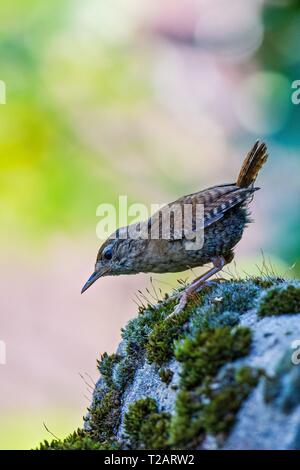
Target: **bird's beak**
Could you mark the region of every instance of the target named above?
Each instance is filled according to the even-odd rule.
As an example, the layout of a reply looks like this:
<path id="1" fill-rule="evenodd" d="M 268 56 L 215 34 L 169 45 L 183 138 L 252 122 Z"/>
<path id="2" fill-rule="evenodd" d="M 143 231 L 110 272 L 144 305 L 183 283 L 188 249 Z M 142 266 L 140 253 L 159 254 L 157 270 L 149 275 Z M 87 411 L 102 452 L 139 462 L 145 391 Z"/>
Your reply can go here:
<path id="1" fill-rule="evenodd" d="M 97 279 L 101 277 L 108 272 L 108 269 L 101 269 L 103 270 L 96 271 L 92 274 L 84 285 L 81 291 L 81 294 L 85 292 Z"/>

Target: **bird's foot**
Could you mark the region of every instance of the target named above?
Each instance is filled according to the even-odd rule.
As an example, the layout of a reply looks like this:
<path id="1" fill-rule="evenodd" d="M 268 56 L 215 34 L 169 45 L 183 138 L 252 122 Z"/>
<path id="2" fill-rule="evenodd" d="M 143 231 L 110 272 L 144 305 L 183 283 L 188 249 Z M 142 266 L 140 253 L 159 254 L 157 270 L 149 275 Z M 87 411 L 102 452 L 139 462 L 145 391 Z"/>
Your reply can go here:
<path id="1" fill-rule="evenodd" d="M 166 318 L 172 317 L 181 312 L 185 307 L 189 299 L 193 297 L 203 288 L 209 286 L 217 286 L 221 282 L 225 282 L 228 280 L 219 277 L 213 280 L 207 281 L 203 281 L 201 286 L 192 291 L 191 294 L 187 294 L 186 291 L 191 285 L 186 287 L 185 289 L 179 292 L 176 292 L 170 295 L 165 299 L 161 302 L 154 306 L 154 309 L 160 310 L 163 305 L 164 307 L 174 300 L 179 300 L 179 302 L 171 314 L 169 314 Z"/>
<path id="2" fill-rule="evenodd" d="M 205 281 L 200 285 L 194 286 L 194 284 L 193 283 L 182 291 L 177 293 L 172 296 L 172 301 L 174 298 L 179 299 L 179 300 L 178 304 L 177 304 L 172 312 L 166 317 L 167 319 L 172 318 L 173 318 L 184 310 L 189 300 L 194 299 L 199 291 L 200 291 L 204 288 L 214 283 L 214 281 Z"/>
<path id="3" fill-rule="evenodd" d="M 188 287 L 186 287 L 183 291 L 176 294 L 176 298 L 179 298 L 179 302 L 176 306 L 171 314 L 166 318 L 171 318 L 182 312 L 186 305 L 190 297 L 194 296 L 194 295 L 205 287 L 218 282 L 221 278 L 211 281 L 208 280 L 211 276 L 216 275 L 220 271 L 221 271 L 224 266 L 226 262 L 224 258 L 220 256 L 212 258 L 213 266 L 212 268 L 201 276 L 193 281 Z"/>
<path id="4" fill-rule="evenodd" d="M 181 312 L 182 312 L 186 305 L 188 300 L 188 297 L 186 291 L 184 290 L 185 291 L 181 292 L 177 295 L 176 296 L 179 300 L 178 304 L 176 306 L 172 312 L 166 317 L 168 319 L 173 318 Z"/>

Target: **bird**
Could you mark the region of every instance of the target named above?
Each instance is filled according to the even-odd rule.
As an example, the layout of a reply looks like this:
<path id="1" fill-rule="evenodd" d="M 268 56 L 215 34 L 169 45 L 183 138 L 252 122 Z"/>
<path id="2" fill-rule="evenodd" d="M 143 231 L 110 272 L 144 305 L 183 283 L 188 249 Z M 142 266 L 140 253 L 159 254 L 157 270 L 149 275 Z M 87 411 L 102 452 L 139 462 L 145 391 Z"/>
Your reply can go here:
<path id="1" fill-rule="evenodd" d="M 125 274 L 178 272 L 212 263 L 211 269 L 195 279 L 187 286 L 176 294 L 178 301 L 171 316 L 180 313 L 185 307 L 191 297 L 209 283 L 209 279 L 218 273 L 233 260 L 235 247 L 242 237 L 245 228 L 251 221 L 249 207 L 255 192 L 261 188 L 255 186 L 255 181 L 260 170 L 267 160 L 268 153 L 266 144 L 258 140 L 245 157 L 239 173 L 236 182 L 218 185 L 181 197 L 175 201 L 166 205 L 153 214 L 149 219 L 120 228 L 110 235 L 100 248 L 97 255 L 94 272 L 83 286 L 81 293 L 85 292 L 100 277 Z M 169 217 L 169 227 L 168 237 L 164 232 L 163 221 Z M 189 218 L 184 214 L 189 211 L 183 211 L 185 207 L 190 207 Z"/>

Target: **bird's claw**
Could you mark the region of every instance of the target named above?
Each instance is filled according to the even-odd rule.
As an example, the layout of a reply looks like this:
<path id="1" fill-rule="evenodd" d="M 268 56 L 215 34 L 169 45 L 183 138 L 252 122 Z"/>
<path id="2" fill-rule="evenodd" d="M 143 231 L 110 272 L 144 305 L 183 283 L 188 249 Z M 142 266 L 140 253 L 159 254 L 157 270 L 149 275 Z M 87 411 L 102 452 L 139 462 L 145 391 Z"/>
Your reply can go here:
<path id="1" fill-rule="evenodd" d="M 183 311 L 187 304 L 188 300 L 192 297 L 198 292 L 207 286 L 212 285 L 217 285 L 217 284 L 214 279 L 213 281 L 205 281 L 196 287 L 192 286 L 194 285 L 188 286 L 185 290 L 176 293 L 170 297 L 169 296 L 169 300 L 178 299 L 179 299 L 179 301 L 172 312 L 166 317 L 167 319 L 175 317 L 177 315 Z"/>
<path id="2" fill-rule="evenodd" d="M 177 294 L 176 293 L 176 298 L 179 298 L 179 302 L 178 303 L 175 307 L 173 311 L 173 312 L 166 317 L 166 319 L 175 318 L 175 316 L 182 312 L 186 305 L 188 300 L 188 295 L 186 291 L 184 291 Z"/>

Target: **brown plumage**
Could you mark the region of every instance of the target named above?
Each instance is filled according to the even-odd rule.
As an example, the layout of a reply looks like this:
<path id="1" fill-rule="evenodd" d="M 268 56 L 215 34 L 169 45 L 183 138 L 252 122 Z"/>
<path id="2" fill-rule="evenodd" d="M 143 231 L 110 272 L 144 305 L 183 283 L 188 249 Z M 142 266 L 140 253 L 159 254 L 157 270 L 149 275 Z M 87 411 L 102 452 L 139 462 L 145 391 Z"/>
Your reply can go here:
<path id="1" fill-rule="evenodd" d="M 180 301 L 174 312 L 179 312 L 185 305 L 189 296 L 196 290 L 200 289 L 209 278 L 220 270 L 233 259 L 233 249 L 241 238 L 245 227 L 250 222 L 248 210 L 248 206 L 254 194 L 259 188 L 253 187 L 259 171 L 268 158 L 267 149 L 264 143 L 256 142 L 244 160 L 239 174 L 236 183 L 218 185 L 180 198 L 162 208 L 147 221 L 119 229 L 100 247 L 94 272 L 82 289 L 82 293 L 100 277 L 108 275 L 131 274 L 142 272 L 179 272 L 193 267 L 202 266 L 209 262 L 213 262 L 213 268 L 196 280 L 180 294 Z M 200 230 L 204 229 L 203 244 L 197 249 L 191 249 L 191 240 L 200 234 Z M 170 226 L 170 232 L 168 238 L 163 236 L 162 221 L 169 216 Z M 192 220 L 185 220 L 184 207 L 189 205 L 192 209 Z M 136 239 L 130 235 L 132 227 L 140 232 L 141 236 Z M 204 208 L 201 217 L 197 209 L 200 205 Z M 153 233 L 160 234 L 153 238 Z"/>
<path id="2" fill-rule="evenodd" d="M 247 187 L 254 183 L 260 170 L 266 161 L 268 157 L 266 143 L 260 143 L 257 141 L 246 157 L 241 168 L 236 184 L 238 186 L 242 188 Z"/>

